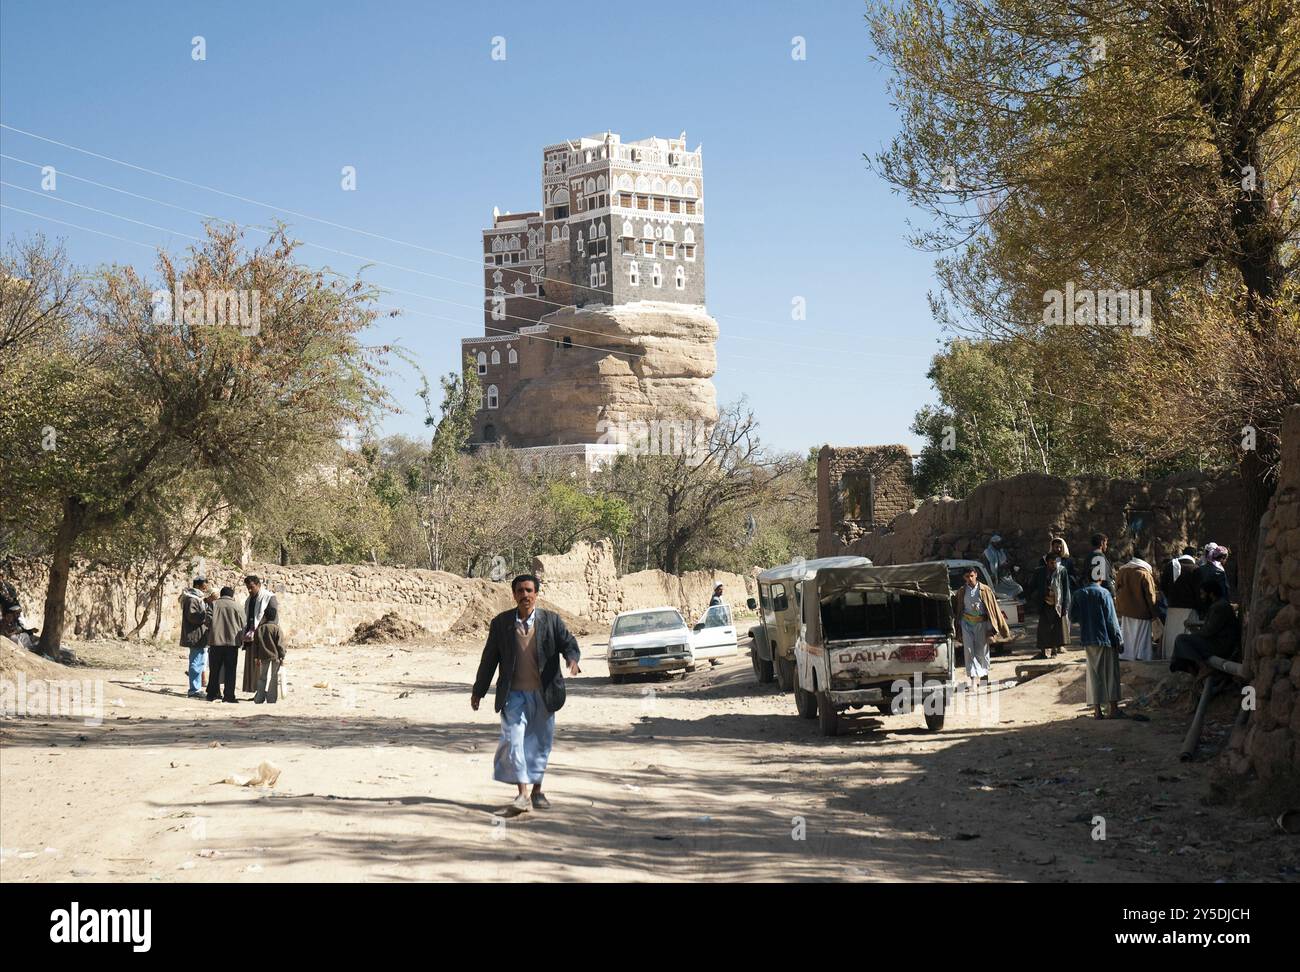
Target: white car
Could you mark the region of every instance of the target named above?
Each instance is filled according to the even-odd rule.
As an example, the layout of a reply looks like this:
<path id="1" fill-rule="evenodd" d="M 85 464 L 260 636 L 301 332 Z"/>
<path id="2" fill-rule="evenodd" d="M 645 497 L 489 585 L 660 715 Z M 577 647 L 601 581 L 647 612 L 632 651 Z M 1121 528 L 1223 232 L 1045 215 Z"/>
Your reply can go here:
<path id="1" fill-rule="evenodd" d="M 630 674 L 694 669 L 692 633 L 677 609 L 665 606 L 619 613 L 612 624 L 607 647 L 607 664 L 612 682 L 620 683 Z"/>
<path id="2" fill-rule="evenodd" d="M 693 655 L 696 661 L 709 660 L 714 664 L 718 664 L 721 658 L 736 656 L 739 652 L 736 630 L 730 607 L 725 602 L 709 607 L 693 627 L 692 632 Z"/>

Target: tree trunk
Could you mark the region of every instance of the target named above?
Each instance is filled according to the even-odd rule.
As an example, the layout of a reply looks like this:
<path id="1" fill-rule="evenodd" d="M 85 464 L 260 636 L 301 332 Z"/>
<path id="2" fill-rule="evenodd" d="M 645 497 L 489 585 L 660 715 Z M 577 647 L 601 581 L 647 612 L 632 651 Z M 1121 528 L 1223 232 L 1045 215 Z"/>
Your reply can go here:
<path id="1" fill-rule="evenodd" d="M 289 550 L 285 544 L 281 543 L 280 546 L 280 566 L 285 567 L 289 566 Z"/>
<path id="2" fill-rule="evenodd" d="M 1233 552 L 1237 567 L 1238 592 L 1243 607 L 1250 603 L 1259 544 L 1259 527 L 1277 483 L 1265 478 L 1265 471 L 1272 457 L 1262 456 L 1255 450 L 1245 452 L 1238 470 L 1242 485 L 1243 499 L 1241 514 L 1241 550 Z"/>
<path id="3" fill-rule="evenodd" d="M 66 497 L 63 504 L 63 516 L 53 544 L 53 553 L 45 601 L 40 643 L 41 652 L 56 656 L 62 640 L 66 618 L 66 596 L 70 573 L 71 558 L 76 541 L 83 531 L 86 515 L 86 505 L 77 497 Z"/>

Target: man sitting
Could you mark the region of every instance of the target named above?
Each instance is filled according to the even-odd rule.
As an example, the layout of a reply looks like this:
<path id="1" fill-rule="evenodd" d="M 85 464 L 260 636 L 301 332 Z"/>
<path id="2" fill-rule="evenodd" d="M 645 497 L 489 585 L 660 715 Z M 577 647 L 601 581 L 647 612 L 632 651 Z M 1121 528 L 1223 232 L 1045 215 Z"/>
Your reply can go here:
<path id="1" fill-rule="evenodd" d="M 1214 577 L 1206 577 L 1201 582 L 1202 603 L 1210 605 L 1203 612 L 1204 622 L 1191 631 L 1177 637 L 1170 663 L 1170 671 L 1185 671 L 1197 674 L 1203 673 L 1208 659 L 1214 655 L 1227 660 L 1235 660 L 1241 647 L 1241 630 L 1240 621 L 1227 596 L 1227 592 L 1220 580 Z"/>

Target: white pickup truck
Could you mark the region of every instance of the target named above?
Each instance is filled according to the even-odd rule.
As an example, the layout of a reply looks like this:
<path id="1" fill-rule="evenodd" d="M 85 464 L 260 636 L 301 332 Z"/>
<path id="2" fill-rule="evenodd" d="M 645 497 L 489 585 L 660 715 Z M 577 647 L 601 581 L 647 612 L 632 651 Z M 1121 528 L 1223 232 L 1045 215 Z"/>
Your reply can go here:
<path id="1" fill-rule="evenodd" d="M 800 717 L 818 719 L 823 735 L 837 735 L 842 711 L 871 705 L 884 715 L 922 710 L 928 729 L 941 730 L 954 665 L 954 640 L 948 570 L 943 561 L 916 564 L 827 568 L 802 583 L 802 624 L 794 650 L 796 666 L 795 702 Z"/>

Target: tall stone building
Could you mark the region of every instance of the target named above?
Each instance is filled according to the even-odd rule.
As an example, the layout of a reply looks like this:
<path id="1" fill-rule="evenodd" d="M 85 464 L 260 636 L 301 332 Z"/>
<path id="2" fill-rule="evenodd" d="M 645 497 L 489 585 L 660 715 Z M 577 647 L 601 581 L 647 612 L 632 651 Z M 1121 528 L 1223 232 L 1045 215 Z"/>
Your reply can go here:
<path id="1" fill-rule="evenodd" d="M 672 414 L 707 423 L 717 419 L 712 381 L 717 326 L 705 309 L 702 161 L 700 147 L 688 151 L 685 135 L 623 143 L 617 133 L 608 132 L 545 146 L 542 152 L 542 206 L 538 211 L 494 214 L 493 225 L 483 231 L 485 306 L 483 336 L 461 339 L 466 358 L 478 372 L 485 394 L 473 429 L 475 442 L 504 441 L 513 447 L 568 447 L 590 457 L 615 452 L 620 425 Z"/>

